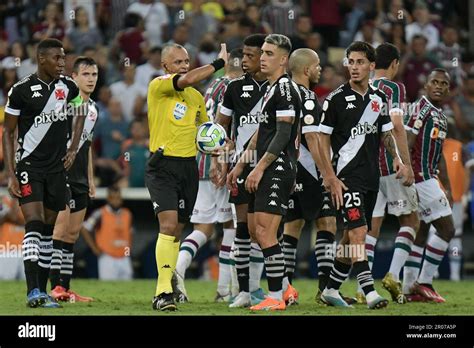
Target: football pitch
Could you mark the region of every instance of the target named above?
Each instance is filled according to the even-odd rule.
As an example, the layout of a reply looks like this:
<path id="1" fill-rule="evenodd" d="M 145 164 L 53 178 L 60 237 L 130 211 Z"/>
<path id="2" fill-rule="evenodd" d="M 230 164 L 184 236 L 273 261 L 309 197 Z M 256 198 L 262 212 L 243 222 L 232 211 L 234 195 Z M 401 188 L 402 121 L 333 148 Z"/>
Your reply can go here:
<path id="1" fill-rule="evenodd" d="M 136 280 L 128 282 L 111 282 L 91 280 L 74 279 L 72 283 L 75 291 L 82 295 L 94 297 L 97 301 L 90 303 L 63 303 L 63 308 L 58 309 L 26 308 L 25 282 L 21 281 L 0 281 L 0 315 L 135 315 L 170 315 L 174 316 L 185 315 L 197 316 L 204 315 L 221 315 L 225 316 L 240 315 L 362 315 L 393 315 L 397 316 L 410 315 L 474 315 L 474 281 L 451 282 L 438 280 L 434 284 L 439 293 L 446 298 L 447 302 L 442 304 L 430 303 L 409 303 L 402 305 L 391 302 L 387 308 L 380 310 L 370 310 L 364 305 L 355 305 L 353 309 L 345 309 L 321 306 L 314 301 L 317 284 L 317 280 L 295 280 L 294 285 L 300 293 L 299 305 L 288 307 L 286 311 L 277 312 L 253 313 L 248 309 L 230 309 L 226 303 L 213 303 L 216 290 L 216 282 L 210 281 L 186 280 L 186 286 L 191 302 L 178 305 L 179 310 L 175 312 L 161 312 L 152 310 L 151 303 L 155 287 L 155 280 Z M 357 286 L 355 279 L 343 284 L 341 291 L 346 295 L 354 295 Z M 389 298 L 389 294 L 381 287 L 380 281 L 376 281 L 376 288 L 382 296 Z"/>

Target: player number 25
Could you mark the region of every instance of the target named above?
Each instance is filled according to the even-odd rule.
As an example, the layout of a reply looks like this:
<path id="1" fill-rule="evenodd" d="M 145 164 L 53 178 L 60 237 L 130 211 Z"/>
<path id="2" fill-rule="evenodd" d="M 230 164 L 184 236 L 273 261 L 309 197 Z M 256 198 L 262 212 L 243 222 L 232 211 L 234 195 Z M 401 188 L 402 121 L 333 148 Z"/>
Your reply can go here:
<path id="1" fill-rule="evenodd" d="M 356 206 L 357 207 L 361 205 L 361 201 L 359 195 L 361 194 L 358 192 L 347 192 L 345 193 L 344 194 L 344 198 L 346 202 L 345 205 L 345 207 L 350 208 L 354 206 Z"/>

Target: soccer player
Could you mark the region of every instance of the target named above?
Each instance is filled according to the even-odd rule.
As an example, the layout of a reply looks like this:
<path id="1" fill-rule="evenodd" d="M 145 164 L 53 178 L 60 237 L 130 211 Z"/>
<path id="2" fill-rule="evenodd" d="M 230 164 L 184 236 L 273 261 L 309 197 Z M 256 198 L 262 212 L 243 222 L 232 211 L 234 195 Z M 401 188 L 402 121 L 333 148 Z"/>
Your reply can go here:
<path id="1" fill-rule="evenodd" d="M 376 48 L 375 74 L 372 85 L 386 93 L 388 103 L 387 109 L 394 128 L 392 132 L 400 151 L 400 156 L 403 162 L 408 167 L 409 178 L 406 178 L 407 183 L 403 184 L 401 179 L 396 179 L 396 173 L 393 168 L 393 159 L 382 143 L 380 149 L 379 164 L 381 177 L 378 195 L 372 218 L 372 225 L 366 237 L 366 249 L 368 257 L 369 266 L 372 270 L 375 246 L 385 214 L 385 208 L 388 204 L 388 213 L 398 217 L 400 227 L 395 242 L 395 248 L 389 270 L 382 281 L 382 285 L 391 295 L 393 301 L 400 303 L 406 303 L 399 277 L 402 268 L 409 254 L 419 226 L 419 222 L 417 210 L 418 206 L 416 190 L 414 184 L 414 176 L 411 164 L 407 143 L 406 131 L 404 127 L 405 105 L 405 86 L 401 83 L 393 81 L 398 71 L 400 56 L 398 48 L 390 43 L 383 43 Z M 356 297 L 361 299 L 363 294 L 360 288 Z"/>
<path id="2" fill-rule="evenodd" d="M 90 96 L 96 86 L 98 75 L 98 68 L 96 63 L 92 58 L 84 57 L 78 57 L 74 62 L 72 76 L 79 88 L 82 99 L 88 104 L 88 111 L 75 162 L 67 173 L 68 193 L 68 203 L 65 210 L 59 212 L 53 234 L 53 249 L 50 272 L 51 290 L 51 296 L 57 300 L 76 302 L 91 302 L 92 298 L 79 295 L 70 289 L 70 282 L 73 270 L 74 254 L 74 245 L 78 238 L 85 215 L 89 197 L 94 198 L 95 192 L 91 146 L 94 128 L 98 118 L 98 110 Z"/>
<path id="3" fill-rule="evenodd" d="M 235 155 L 230 161 L 235 164 L 248 145 L 251 138 L 257 130 L 259 121 L 261 117 L 261 110 L 264 94 L 268 86 L 267 78 L 261 73 L 260 64 L 261 49 L 266 35 L 256 34 L 248 36 L 244 40 L 242 65 L 245 75 L 230 82 L 226 90 L 223 101 L 218 114 L 217 123 L 223 125 L 227 130 L 232 129 L 231 133 L 236 146 Z M 260 287 L 260 281 L 263 269 L 263 254 L 254 236 L 253 209 L 249 205 L 251 194 L 245 190 L 245 180 L 255 163 L 248 163 L 236 184 L 230 191 L 230 202 L 235 204 L 237 223 L 236 235 L 234 243 L 235 266 L 239 284 L 239 293 L 230 305 L 231 308 L 238 307 L 246 307 L 260 302 L 264 298 L 263 291 Z M 227 163 L 214 158 L 212 166 L 216 167 L 216 171 L 211 170 L 211 180 L 218 185 L 222 185 L 226 181 L 227 169 Z"/>
<path id="4" fill-rule="evenodd" d="M 178 257 L 180 236 L 185 224 L 190 218 L 196 200 L 199 182 L 199 175 L 196 160 L 196 147 L 195 140 L 197 127 L 208 120 L 203 96 L 191 86 L 207 78 L 225 66 L 227 59 L 226 45 L 222 44 L 218 59 L 212 63 L 189 71 L 190 59 L 187 51 L 182 45 L 172 44 L 164 47 L 162 54 L 162 64 L 167 75 L 158 77 L 150 82 L 148 92 L 148 115 L 150 134 L 150 148 L 151 156 L 146 166 L 145 182 L 150 194 L 155 214 L 159 220 L 160 230 L 156 246 L 156 259 L 159 276 L 152 306 L 154 310 L 176 310 L 171 281 Z"/>
<path id="5" fill-rule="evenodd" d="M 450 185 L 445 161 L 442 155 L 443 144 L 447 135 L 447 117 L 443 112 L 441 107 L 449 92 L 450 78 L 446 70 L 438 68 L 431 72 L 425 85 L 426 94 L 417 101 L 407 124 L 408 145 L 411 152 L 416 184 L 419 200 L 419 210 L 421 218 L 420 229 L 413 246 L 409 257 L 404 268 L 403 287 L 403 293 L 419 295 L 428 300 L 440 303 L 446 300 L 437 293 L 432 284 L 434 275 L 438 269 L 451 240 L 455 234 L 455 230 L 451 207 L 452 201 Z M 429 228 L 432 223 L 437 231 L 427 239 Z M 420 270 L 423 247 L 425 247 L 425 256 Z M 444 187 L 441 188 L 437 178 Z"/>
<path id="6" fill-rule="evenodd" d="M 255 229 L 257 240 L 263 252 L 269 292 L 267 297 L 260 303 L 249 308 L 253 310 L 286 310 L 286 303 L 294 293 L 293 288 L 289 284 L 285 290 L 282 282 L 285 268 L 282 250 L 277 238 L 277 232 L 282 216 L 286 214 L 290 194 L 296 179 L 299 124 L 299 120 L 301 112 L 301 101 L 297 86 L 286 72 L 291 45 L 289 38 L 279 34 L 271 34 L 265 38 L 265 42 L 262 47 L 261 64 L 261 71 L 267 76 L 270 86 L 264 96 L 258 132 L 253 136 L 245 152 L 235 167 L 228 175 L 227 182 L 229 187 L 234 186 L 252 152 L 256 151 L 258 161 L 254 169 L 249 173 L 245 182 L 245 187 L 249 192 L 254 193 Z"/>
<path id="7" fill-rule="evenodd" d="M 189 300 L 184 284 L 185 272 L 191 263 L 199 248 L 203 246 L 212 235 L 214 231 L 214 223 L 223 223 L 223 237 L 219 254 L 219 275 L 215 301 L 221 302 L 230 300 L 231 270 L 231 261 L 229 256 L 235 236 L 235 231 L 231 203 L 229 203 L 229 191 L 222 185 L 217 186 L 209 180 L 211 156 L 198 152 L 197 157 L 199 172 L 199 189 L 191 220 L 194 225 L 194 230 L 181 244 L 175 274 L 175 284 L 178 302 L 185 302 Z M 223 101 L 225 91 L 230 81 L 242 75 L 242 49 L 235 49 L 229 53 L 229 63 L 226 67 L 224 76 L 216 79 L 208 87 L 204 97 L 208 117 L 211 121 L 215 121 L 219 104 Z"/>
<path id="8" fill-rule="evenodd" d="M 383 106 L 386 102 L 386 95 L 369 84 L 369 73 L 375 68 L 375 50 L 369 44 L 362 42 L 354 42 L 345 50 L 350 77 L 350 81 L 341 86 L 329 95 L 322 105 L 323 113 L 319 127 L 320 151 L 324 167 L 323 181 L 326 189 L 330 191 L 337 210 L 341 208 L 345 226 L 344 234 L 340 243 L 328 283 L 321 296 L 324 301 L 332 305 L 345 307 L 349 306 L 339 294 L 339 288 L 349 273 L 351 264 L 367 300 L 368 308 L 384 308 L 389 302 L 381 297 L 374 288 L 374 283 L 365 252 L 365 239 L 367 231 L 367 216 L 371 216 L 370 208 L 374 206 L 367 197 L 367 192 L 377 190 L 379 174 L 378 163 L 379 146 L 381 137 L 385 146 L 394 158 L 394 165 L 398 176 L 406 175 L 407 169 L 401 161 L 391 130 L 393 126 L 388 115 L 383 113 Z M 331 149 L 333 153 L 334 170 L 331 163 Z M 348 253 L 340 249 L 349 249 Z"/>
<path id="9" fill-rule="evenodd" d="M 9 194 L 18 198 L 25 221 L 25 234 L 22 245 L 22 249 L 27 287 L 27 306 L 32 307 L 45 307 L 56 308 L 61 306 L 46 294 L 52 250 L 52 235 L 58 212 L 65 209 L 66 201 L 66 176 L 65 171 L 71 168 L 77 152 L 83 129 L 87 107 L 81 107 L 82 101 L 78 87 L 72 79 L 62 75 L 65 64 L 65 53 L 61 42 L 55 39 L 45 39 L 38 44 L 37 53 L 38 69 L 36 73 L 27 76 L 18 82 L 10 89 L 5 110 L 5 120 L 3 132 L 3 147 Z M 68 122 L 68 114 L 76 117 L 71 145 L 67 147 L 70 129 Z M 14 150 L 14 137 L 18 127 L 18 149 Z"/>

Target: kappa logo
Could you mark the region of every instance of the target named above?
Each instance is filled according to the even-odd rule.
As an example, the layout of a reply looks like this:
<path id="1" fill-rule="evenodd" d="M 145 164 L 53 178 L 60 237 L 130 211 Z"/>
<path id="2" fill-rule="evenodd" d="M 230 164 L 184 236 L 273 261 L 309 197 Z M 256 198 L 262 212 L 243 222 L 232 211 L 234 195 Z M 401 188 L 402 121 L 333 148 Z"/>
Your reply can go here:
<path id="1" fill-rule="evenodd" d="M 273 200 L 272 200 L 267 204 L 270 206 L 277 206 L 277 203 Z"/>
<path id="2" fill-rule="evenodd" d="M 154 209 L 158 209 L 159 207 L 159 205 L 155 202 L 153 202 L 153 207 Z"/>
<path id="3" fill-rule="evenodd" d="M 273 184 L 271 187 L 271 189 L 279 189 L 279 186 L 277 184 Z"/>
<path id="4" fill-rule="evenodd" d="M 353 109 L 357 107 L 353 104 L 351 103 L 350 103 L 348 103 L 346 109 L 346 110 L 349 109 Z"/>
<path id="5" fill-rule="evenodd" d="M 269 197 L 276 198 L 278 198 L 278 196 L 276 192 L 272 192 Z"/>
<path id="6" fill-rule="evenodd" d="M 249 98 L 251 97 L 250 92 L 249 94 L 246 90 L 245 92 L 241 94 L 241 98 Z"/>
<path id="7" fill-rule="evenodd" d="M 37 91 L 35 91 L 32 96 L 32 98 L 35 98 L 42 97 L 42 94 Z"/>
<path id="8" fill-rule="evenodd" d="M 280 165 L 278 165 L 275 170 L 278 171 L 284 171 L 283 167 Z"/>
<path id="9" fill-rule="evenodd" d="M 279 156 L 276 160 L 277 163 L 284 163 L 284 160 L 280 157 Z"/>

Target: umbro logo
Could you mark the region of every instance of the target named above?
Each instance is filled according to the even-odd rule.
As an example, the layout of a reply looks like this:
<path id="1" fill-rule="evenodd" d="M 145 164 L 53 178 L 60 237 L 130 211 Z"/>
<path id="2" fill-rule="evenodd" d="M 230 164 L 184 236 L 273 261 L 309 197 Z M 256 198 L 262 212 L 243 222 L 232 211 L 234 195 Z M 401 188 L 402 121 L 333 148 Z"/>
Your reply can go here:
<path id="1" fill-rule="evenodd" d="M 279 189 L 279 186 L 277 184 L 273 184 L 271 187 L 271 189 Z"/>
<path id="2" fill-rule="evenodd" d="M 268 205 L 271 206 L 277 206 L 277 203 L 273 200 L 269 202 Z"/>
<path id="3" fill-rule="evenodd" d="M 283 167 L 280 165 L 278 166 L 277 166 L 275 170 L 278 171 L 284 171 Z"/>
<path id="4" fill-rule="evenodd" d="M 357 107 L 353 104 L 351 103 L 350 103 L 348 103 L 346 109 L 346 110 L 349 109 L 353 109 Z"/>
<path id="5" fill-rule="evenodd" d="M 37 91 L 35 91 L 32 96 L 32 98 L 42 97 L 42 94 Z"/>
<path id="6" fill-rule="evenodd" d="M 242 93 L 240 97 L 243 98 L 250 98 L 251 97 L 250 93 L 246 92 Z"/>

